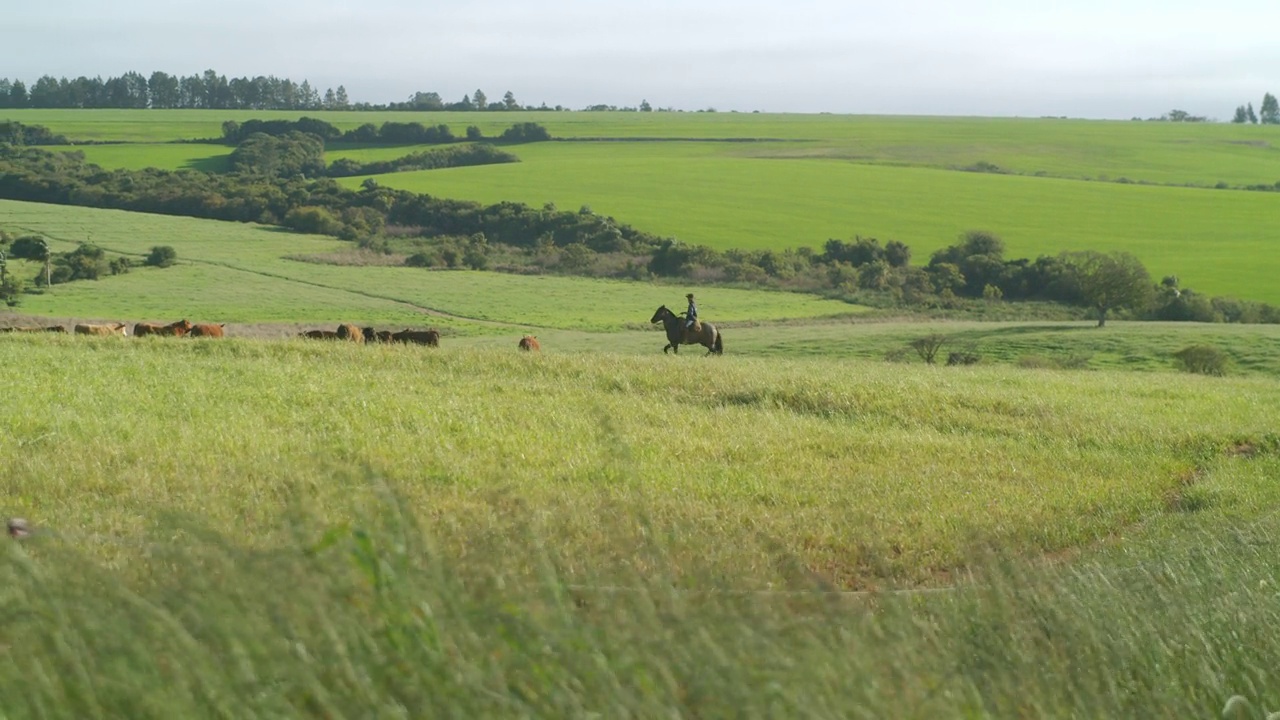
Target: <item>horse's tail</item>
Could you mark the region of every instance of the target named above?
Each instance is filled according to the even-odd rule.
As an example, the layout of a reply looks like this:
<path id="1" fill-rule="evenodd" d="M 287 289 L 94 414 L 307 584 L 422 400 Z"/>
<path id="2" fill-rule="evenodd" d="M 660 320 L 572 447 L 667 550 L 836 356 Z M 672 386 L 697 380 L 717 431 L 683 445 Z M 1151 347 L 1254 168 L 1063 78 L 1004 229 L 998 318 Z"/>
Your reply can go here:
<path id="1" fill-rule="evenodd" d="M 723 354 L 723 348 L 722 337 L 721 333 L 717 329 L 715 340 L 714 339 L 713 352 L 716 354 Z"/>

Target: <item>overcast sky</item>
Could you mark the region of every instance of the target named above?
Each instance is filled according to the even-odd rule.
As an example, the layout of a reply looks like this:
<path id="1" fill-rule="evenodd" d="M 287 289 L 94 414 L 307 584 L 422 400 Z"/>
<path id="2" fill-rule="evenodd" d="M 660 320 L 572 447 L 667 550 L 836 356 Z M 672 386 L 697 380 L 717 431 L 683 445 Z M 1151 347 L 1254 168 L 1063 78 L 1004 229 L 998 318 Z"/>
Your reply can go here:
<path id="1" fill-rule="evenodd" d="M 435 91 L 451 102 L 480 88 L 494 101 L 510 90 L 521 104 L 637 106 L 645 98 L 655 107 L 752 111 L 1117 118 L 1157 116 L 1173 108 L 1228 121 L 1236 106 L 1280 91 L 1280 6 L 1278 0 L 843 0 L 618 0 L 219 0 L 43 0 L 8 3 L 0 20 L 0 76 L 32 83 L 42 75 L 115 77 L 129 70 L 189 75 L 212 69 L 229 77 L 267 75 L 309 82 L 320 91 L 344 85 L 351 100 L 380 103 L 405 100 L 416 91 Z"/>

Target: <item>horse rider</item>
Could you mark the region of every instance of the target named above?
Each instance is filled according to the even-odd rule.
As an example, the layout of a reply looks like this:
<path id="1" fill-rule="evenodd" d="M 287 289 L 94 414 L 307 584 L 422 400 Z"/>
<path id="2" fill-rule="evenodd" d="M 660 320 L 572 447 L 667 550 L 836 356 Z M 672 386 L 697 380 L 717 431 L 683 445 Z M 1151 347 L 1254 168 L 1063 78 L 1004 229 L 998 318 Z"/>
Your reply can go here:
<path id="1" fill-rule="evenodd" d="M 686 312 L 686 321 L 685 326 L 686 334 L 692 331 L 698 319 L 698 312 L 693 293 L 688 293 L 686 297 L 688 301 L 688 308 Z"/>

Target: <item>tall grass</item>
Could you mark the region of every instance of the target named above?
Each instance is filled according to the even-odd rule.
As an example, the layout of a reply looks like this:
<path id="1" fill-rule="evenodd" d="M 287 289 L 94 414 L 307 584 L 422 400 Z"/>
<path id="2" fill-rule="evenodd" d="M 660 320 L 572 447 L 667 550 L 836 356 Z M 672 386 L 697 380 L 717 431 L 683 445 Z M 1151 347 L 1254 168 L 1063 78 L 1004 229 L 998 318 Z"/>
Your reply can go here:
<path id="1" fill-rule="evenodd" d="M 1007 367 L 950 369 L 852 361 L 518 354 L 516 350 L 361 346 L 289 342 L 0 336 L 0 453 L 8 513 L 28 517 L 36 532 L 0 549 L 0 706 L 7 717 L 635 717 L 1210 716 L 1236 693 L 1267 709 L 1279 704 L 1269 676 L 1279 577 L 1272 561 L 1280 465 L 1274 425 L 1280 394 L 1273 381 L 1172 374 L 1026 372 Z"/>
<path id="2" fill-rule="evenodd" d="M 241 537 L 185 518 L 158 525 L 145 544 L 147 570 L 127 575 L 88 559 L 76 540 L 47 536 L 7 545 L 0 560 L 0 614 L 4 619 L 0 697 L 6 717 L 228 717 L 1024 717 L 1215 717 L 1229 696 L 1242 695 L 1261 709 L 1280 705 L 1271 668 L 1280 646 L 1266 629 L 1279 621 L 1272 520 L 1237 531 L 1193 532 L 1124 566 L 1090 561 L 1067 569 L 988 557 L 982 581 L 953 591 L 913 595 L 838 596 L 815 589 L 788 593 L 740 593 L 711 569 L 702 592 L 672 589 L 661 539 L 651 536 L 630 548 L 648 571 L 581 577 L 565 569 L 575 561 L 541 530 L 537 513 L 507 513 L 499 526 L 469 529 L 464 551 L 444 545 L 401 504 L 389 501 L 349 524 L 320 524 L 303 512 L 293 517 L 294 540 L 266 550 L 246 549 Z"/>

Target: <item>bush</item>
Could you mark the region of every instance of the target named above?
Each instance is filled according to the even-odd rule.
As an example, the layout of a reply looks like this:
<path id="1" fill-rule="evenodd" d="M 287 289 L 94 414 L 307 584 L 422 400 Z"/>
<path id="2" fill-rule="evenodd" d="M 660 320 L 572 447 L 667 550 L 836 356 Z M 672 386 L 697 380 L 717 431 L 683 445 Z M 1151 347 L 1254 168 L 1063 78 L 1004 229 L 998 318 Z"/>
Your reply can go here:
<path id="1" fill-rule="evenodd" d="M 45 259 L 45 254 L 48 250 L 47 243 L 42 237 L 33 235 L 15 238 L 12 243 L 9 252 L 9 258 L 41 261 Z"/>
<path id="2" fill-rule="evenodd" d="M 1228 361 L 1228 357 L 1225 352 L 1215 347 L 1207 345 L 1193 345 L 1182 349 L 1172 355 L 1184 371 L 1192 373 L 1216 376 L 1222 376 L 1226 374 Z"/>
<path id="3" fill-rule="evenodd" d="M 177 256 L 176 251 L 172 246 L 153 246 L 145 261 L 145 265 L 163 268 L 171 267 L 176 261 Z"/>
<path id="4" fill-rule="evenodd" d="M 437 261 L 437 255 L 421 252 L 409 256 L 405 259 L 404 264 L 409 267 L 432 267 Z"/>
<path id="5" fill-rule="evenodd" d="M 130 258 L 122 256 L 111 259 L 109 263 L 109 268 L 112 275 L 127 274 L 132 267 L 132 262 Z"/>
<path id="6" fill-rule="evenodd" d="M 980 357 L 976 352 L 968 351 L 950 352 L 946 361 L 948 366 L 963 365 L 973 365 L 980 362 Z"/>
<path id="7" fill-rule="evenodd" d="M 939 334 L 931 334 L 909 342 L 909 347 L 917 352 L 918 355 L 928 364 L 934 364 L 935 358 L 941 347 L 947 340 L 946 336 Z"/>
<path id="8" fill-rule="evenodd" d="M 24 284 L 22 280 L 12 275 L 6 275 L 2 283 L 0 283 L 0 299 L 9 307 L 17 307 L 21 302 L 21 296 L 24 291 Z"/>

